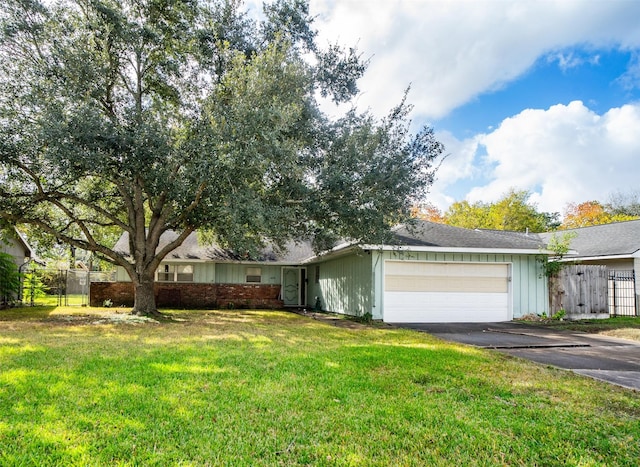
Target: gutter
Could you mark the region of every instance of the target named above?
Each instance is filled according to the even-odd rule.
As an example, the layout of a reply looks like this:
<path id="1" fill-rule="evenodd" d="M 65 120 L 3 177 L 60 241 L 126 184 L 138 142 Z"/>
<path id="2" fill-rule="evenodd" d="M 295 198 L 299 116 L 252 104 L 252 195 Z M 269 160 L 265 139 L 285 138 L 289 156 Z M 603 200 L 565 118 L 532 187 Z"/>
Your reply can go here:
<path id="1" fill-rule="evenodd" d="M 357 245 L 353 245 L 342 244 L 332 249 L 302 261 L 301 264 L 307 264 L 329 258 L 339 257 L 350 253 L 356 250 L 365 251 L 369 250 L 374 251 L 422 252 L 449 253 L 500 254 L 535 255 L 552 255 L 556 253 L 546 249 L 529 249 L 525 248 L 515 249 L 493 248 L 474 248 L 452 247 L 416 246 L 373 245 L 367 244 Z"/>
<path id="2" fill-rule="evenodd" d="M 515 249 L 503 248 L 484 248 L 452 247 L 424 246 L 405 246 L 383 245 L 362 245 L 361 249 L 392 251 L 412 251 L 419 252 L 468 253 L 491 254 L 544 254 L 549 255 L 554 254 L 552 251 L 544 249 L 514 248 Z"/>
<path id="3" fill-rule="evenodd" d="M 631 259 L 640 258 L 640 254 L 636 253 L 630 254 L 612 255 L 592 256 L 565 256 L 557 262 L 589 261 L 607 260 L 626 259 Z"/>

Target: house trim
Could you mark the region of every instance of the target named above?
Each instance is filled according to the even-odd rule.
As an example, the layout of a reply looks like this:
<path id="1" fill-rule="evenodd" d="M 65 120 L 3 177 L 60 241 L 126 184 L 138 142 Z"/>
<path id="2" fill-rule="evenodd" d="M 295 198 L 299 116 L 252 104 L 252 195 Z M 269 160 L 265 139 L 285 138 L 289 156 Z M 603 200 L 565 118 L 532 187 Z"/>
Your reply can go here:
<path id="1" fill-rule="evenodd" d="M 460 253 L 483 254 L 521 254 L 525 255 L 538 254 L 554 254 L 551 251 L 539 249 L 516 249 L 494 248 L 474 248 L 452 247 L 417 246 L 404 246 L 382 245 L 375 246 L 371 245 L 363 245 L 361 248 L 366 251 L 367 250 L 398 251 L 428 252 L 443 253 Z"/>
<path id="2" fill-rule="evenodd" d="M 580 256 L 564 257 L 556 261 L 560 262 L 590 261 L 607 260 L 614 260 L 633 259 L 640 258 L 640 250 L 636 252 L 631 254 L 610 255 L 594 256 Z"/>
<path id="3" fill-rule="evenodd" d="M 451 253 L 476 254 L 499 254 L 522 255 L 550 255 L 554 254 L 552 251 L 544 249 L 517 249 L 495 248 L 474 248 L 452 247 L 416 246 L 370 245 L 369 244 L 345 246 L 343 245 L 323 253 L 310 258 L 301 262 L 303 264 L 315 262 L 331 258 L 336 258 L 340 256 L 349 254 L 355 251 L 359 250 L 365 253 L 372 251 L 383 251 L 416 252 Z"/>

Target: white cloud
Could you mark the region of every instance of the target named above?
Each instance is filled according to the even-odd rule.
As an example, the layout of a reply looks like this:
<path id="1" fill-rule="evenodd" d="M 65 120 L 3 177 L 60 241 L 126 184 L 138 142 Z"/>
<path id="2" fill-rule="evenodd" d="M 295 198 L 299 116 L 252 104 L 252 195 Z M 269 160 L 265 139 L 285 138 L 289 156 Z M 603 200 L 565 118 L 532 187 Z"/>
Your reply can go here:
<path id="1" fill-rule="evenodd" d="M 530 190 L 533 194 L 531 199 L 543 211 L 562 212 L 567 203 L 591 200 L 606 201 L 615 191 L 630 192 L 638 187 L 637 170 L 640 151 L 640 104 L 611 109 L 603 115 L 596 114 L 578 100 L 567 105 L 555 105 L 546 110 L 526 110 L 515 116 L 507 119 L 493 132 L 459 143 L 462 147 L 463 159 L 467 165 L 476 164 L 478 170 L 485 170 L 490 181 L 472 189 L 467 196 L 468 201 L 494 201 L 511 188 Z M 473 150 L 483 144 L 487 154 L 482 158 L 469 161 L 468 152 Z M 463 169 L 458 180 L 464 178 L 467 171 Z M 449 176 L 446 181 L 453 183 L 457 178 Z M 438 190 L 446 190 L 446 186 L 441 186 Z"/>
<path id="2" fill-rule="evenodd" d="M 640 57 L 638 54 L 634 54 L 626 72 L 616 80 L 622 85 L 622 87 L 627 90 L 632 90 L 636 88 L 640 88 Z"/>
<path id="3" fill-rule="evenodd" d="M 452 0 L 448 1 L 384 0 L 311 0 L 311 14 L 316 15 L 321 41 L 342 43 L 349 46 L 357 44 L 365 57 L 372 57 L 369 69 L 361 84 L 362 95 L 359 100 L 360 105 L 382 115 L 399 101 L 406 86 L 412 84 L 411 102 L 416 106 L 415 113 L 422 118 L 437 119 L 483 92 L 497 88 L 523 74 L 540 56 L 578 44 L 606 47 L 610 46 L 631 47 L 640 45 L 640 28 L 636 25 L 640 13 L 640 2 L 617 0 L 598 2 L 590 0 L 522 1 L 486 1 Z M 564 56 L 565 65 L 575 64 L 575 57 Z"/>
<path id="4" fill-rule="evenodd" d="M 454 184 L 460 180 L 472 180 L 477 176 L 479 171 L 478 167 L 474 165 L 481 136 L 462 141 L 457 140 L 451 133 L 442 131 L 437 133 L 437 139 L 445 145 L 445 157 L 436 173 L 436 179 L 429 192 L 428 201 L 443 211 L 447 209 L 449 205 L 458 200 L 455 195 L 449 193 L 449 188 Z"/>

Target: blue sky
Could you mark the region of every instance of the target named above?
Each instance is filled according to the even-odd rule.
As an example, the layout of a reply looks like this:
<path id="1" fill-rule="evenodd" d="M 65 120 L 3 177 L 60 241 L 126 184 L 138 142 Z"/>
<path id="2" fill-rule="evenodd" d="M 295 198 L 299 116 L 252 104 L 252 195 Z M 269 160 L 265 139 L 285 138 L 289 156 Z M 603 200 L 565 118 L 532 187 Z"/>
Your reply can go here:
<path id="1" fill-rule="evenodd" d="M 633 55 L 631 51 L 611 50 L 587 51 L 577 47 L 565 50 L 563 54 L 581 57 L 581 61 L 572 67 L 563 69 L 557 59 L 550 56 L 543 56 L 527 71 L 520 77 L 496 90 L 488 90 L 433 123 L 434 128 L 449 130 L 458 138 L 462 138 L 497 127 L 503 120 L 527 108 L 546 108 L 559 103 L 567 104 L 576 100 L 582 101 L 595 112 L 602 113 L 613 107 L 618 107 L 640 98 L 640 88 L 629 88 L 621 78 L 633 62 Z"/>
<path id="2" fill-rule="evenodd" d="M 568 104 L 574 101 L 580 101 L 596 114 L 601 115 L 613 108 L 618 108 L 626 104 L 640 101 L 640 86 L 633 87 L 624 78 L 626 72 L 635 62 L 634 54 L 630 51 L 610 50 L 586 51 L 578 47 L 565 50 L 565 54 L 584 58 L 581 62 L 567 69 L 563 69 L 557 60 L 542 56 L 532 68 L 521 77 L 495 90 L 484 93 L 452 111 L 444 117 L 429 123 L 438 131 L 447 131 L 459 139 L 466 138 L 495 129 L 506 119 L 519 113 L 524 109 L 547 109 L 556 104 Z M 465 198 L 470 188 L 483 181 L 488 182 L 491 178 L 480 176 L 472 180 L 462 179 L 449 186 L 447 192 L 457 200 Z M 606 202 L 611 194 L 618 191 L 634 192 L 640 189 L 640 178 L 637 184 L 618 189 L 613 180 L 604 198 L 602 191 L 594 192 L 593 199 Z M 564 207 L 563 203 L 550 203 L 550 210 L 561 212 Z M 540 185 L 534 186 L 514 187 L 533 191 L 540 190 Z M 579 203 L 588 199 L 569 199 L 569 202 Z M 640 165 L 640 146 L 636 162 Z M 635 174 L 640 175 L 640 170 L 634 169 Z"/>
<path id="3" fill-rule="evenodd" d="M 544 211 L 562 212 L 567 204 L 596 199 L 605 202 L 616 192 L 640 192 L 640 0 L 311 0 L 311 13 L 316 16 L 321 41 L 358 46 L 364 57 L 370 57 L 370 67 L 361 82 L 358 106 L 382 117 L 399 100 L 410 83 L 414 125 L 431 125 L 448 152 L 428 199 L 442 210 L 459 200 L 492 202 L 511 188 L 531 191 L 531 201 Z"/>

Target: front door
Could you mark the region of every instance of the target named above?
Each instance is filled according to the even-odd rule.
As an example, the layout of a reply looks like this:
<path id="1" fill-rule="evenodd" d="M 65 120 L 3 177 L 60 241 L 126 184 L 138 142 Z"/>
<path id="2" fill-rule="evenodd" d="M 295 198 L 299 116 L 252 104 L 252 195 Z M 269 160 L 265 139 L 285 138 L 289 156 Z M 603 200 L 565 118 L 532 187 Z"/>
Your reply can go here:
<path id="1" fill-rule="evenodd" d="M 282 298 L 285 306 L 302 306 L 304 303 L 304 289 L 305 272 L 304 268 L 290 267 L 282 267 Z"/>

